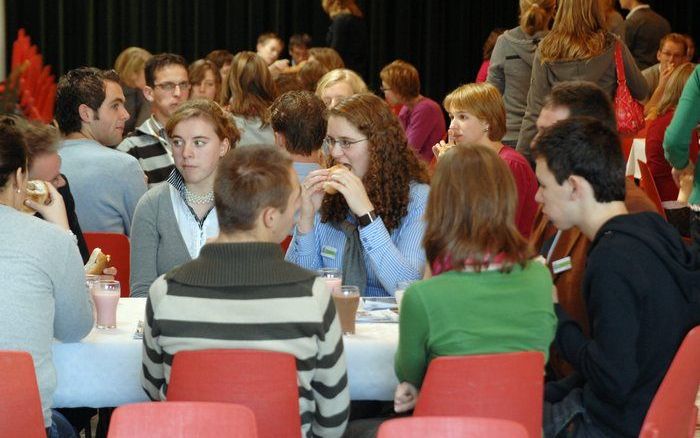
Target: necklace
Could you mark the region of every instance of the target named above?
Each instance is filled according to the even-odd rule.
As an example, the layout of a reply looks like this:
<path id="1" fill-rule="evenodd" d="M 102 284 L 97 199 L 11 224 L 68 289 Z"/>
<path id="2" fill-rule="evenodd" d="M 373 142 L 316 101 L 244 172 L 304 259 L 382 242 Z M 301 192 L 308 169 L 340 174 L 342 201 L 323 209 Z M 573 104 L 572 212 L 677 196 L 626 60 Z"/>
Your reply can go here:
<path id="1" fill-rule="evenodd" d="M 214 200 L 214 195 L 213 191 L 209 191 L 209 192 L 203 195 L 196 194 L 192 193 L 185 185 L 185 195 L 186 201 L 190 204 L 211 204 Z"/>

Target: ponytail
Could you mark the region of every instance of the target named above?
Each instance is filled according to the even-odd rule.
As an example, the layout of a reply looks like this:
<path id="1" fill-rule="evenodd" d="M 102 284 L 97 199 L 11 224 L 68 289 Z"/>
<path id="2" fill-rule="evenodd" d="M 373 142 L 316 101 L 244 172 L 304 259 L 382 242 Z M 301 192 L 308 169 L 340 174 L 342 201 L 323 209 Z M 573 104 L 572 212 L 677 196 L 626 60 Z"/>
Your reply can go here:
<path id="1" fill-rule="evenodd" d="M 519 24 L 523 31 L 529 35 L 534 35 L 534 34 L 548 29 L 549 23 L 554 12 L 555 4 L 556 4 L 554 0 L 520 0 L 520 22 Z"/>

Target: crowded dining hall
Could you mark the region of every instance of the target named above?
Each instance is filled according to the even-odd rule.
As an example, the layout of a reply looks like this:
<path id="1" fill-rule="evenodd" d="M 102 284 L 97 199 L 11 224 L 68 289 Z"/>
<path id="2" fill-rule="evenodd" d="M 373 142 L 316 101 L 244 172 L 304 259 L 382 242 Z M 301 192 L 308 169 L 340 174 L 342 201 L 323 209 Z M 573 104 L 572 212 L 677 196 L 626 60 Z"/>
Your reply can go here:
<path id="1" fill-rule="evenodd" d="M 700 142 L 700 65 L 696 65 L 695 40 L 700 37 L 700 14 L 695 0 L 495 0 L 491 2 L 406 0 L 225 0 L 169 2 L 2 0 L 0 80 L 0 437 L 97 438 L 155 437 L 324 438 L 460 437 L 549 438 L 700 438 L 700 167 L 696 167 Z"/>

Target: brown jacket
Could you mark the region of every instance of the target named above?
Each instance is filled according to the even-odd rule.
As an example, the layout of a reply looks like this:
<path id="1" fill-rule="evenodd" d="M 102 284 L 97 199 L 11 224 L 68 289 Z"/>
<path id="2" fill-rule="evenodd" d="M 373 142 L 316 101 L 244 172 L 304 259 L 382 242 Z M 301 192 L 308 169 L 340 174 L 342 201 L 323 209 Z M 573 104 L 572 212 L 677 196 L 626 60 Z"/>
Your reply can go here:
<path id="1" fill-rule="evenodd" d="M 563 231 L 554 249 L 547 265 L 552 273 L 553 282 L 557 289 L 559 302 L 563 309 L 580 325 L 587 336 L 589 332 L 588 320 L 584 301 L 581 292 L 582 281 L 585 270 L 586 260 L 590 242 L 577 227 Z M 625 203 L 629 213 L 637 213 L 646 211 L 657 212 L 655 205 L 639 187 L 630 179 L 626 177 L 626 192 Z M 536 215 L 533 229 L 530 240 L 537 251 L 541 250 L 543 243 L 553 238 L 557 232 L 556 228 L 542 212 L 541 205 Z M 557 377 L 564 377 L 573 371 L 570 365 L 560 358 L 556 351 L 552 350 L 550 354 L 550 364 Z M 567 257 L 571 257 L 571 269 L 554 275 L 551 263 Z"/>

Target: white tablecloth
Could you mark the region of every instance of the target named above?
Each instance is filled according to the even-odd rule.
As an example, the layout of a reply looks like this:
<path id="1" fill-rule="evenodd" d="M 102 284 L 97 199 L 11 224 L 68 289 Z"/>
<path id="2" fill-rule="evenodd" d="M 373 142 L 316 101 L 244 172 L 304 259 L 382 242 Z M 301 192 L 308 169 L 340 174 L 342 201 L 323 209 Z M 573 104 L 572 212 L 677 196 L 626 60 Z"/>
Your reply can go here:
<path id="1" fill-rule="evenodd" d="M 121 298 L 117 312 L 117 328 L 112 330 L 95 329 L 79 343 L 55 343 L 53 347 L 53 358 L 57 373 L 57 387 L 54 397 L 53 407 L 108 407 L 148 400 L 140 384 L 142 341 L 132 339 L 138 322 L 144 319 L 145 298 Z M 398 324 L 357 324 L 356 335 L 344 336 L 344 342 L 351 398 L 355 400 L 392 400 L 395 387 L 398 383 L 394 374 L 393 361 L 398 341 Z"/>

